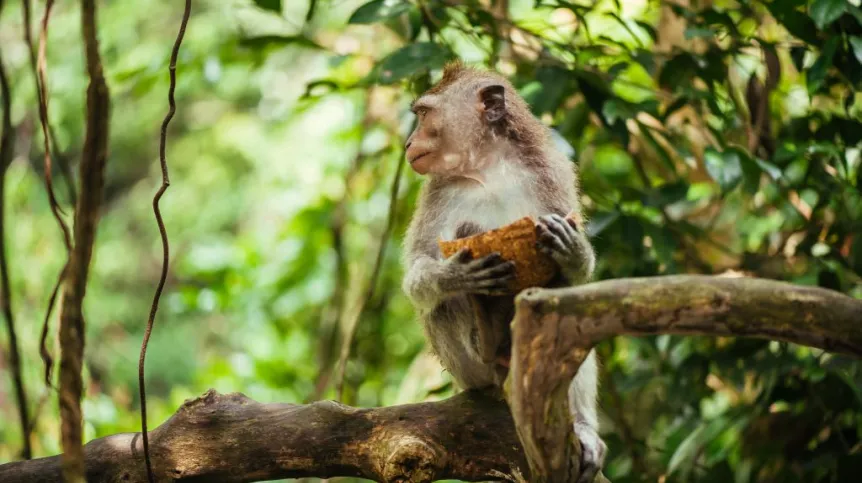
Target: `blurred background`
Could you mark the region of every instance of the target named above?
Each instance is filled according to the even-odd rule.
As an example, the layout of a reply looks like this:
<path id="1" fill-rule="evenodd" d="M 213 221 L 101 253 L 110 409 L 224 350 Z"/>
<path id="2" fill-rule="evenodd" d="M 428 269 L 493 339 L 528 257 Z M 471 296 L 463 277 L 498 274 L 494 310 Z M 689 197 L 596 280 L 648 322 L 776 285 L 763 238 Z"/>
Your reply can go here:
<path id="1" fill-rule="evenodd" d="M 147 357 L 150 426 L 161 424 L 184 401 L 208 390 L 239 391 L 260 402 L 297 402 L 337 397 L 338 361 L 345 340 L 353 341 L 344 373 L 344 403 L 368 407 L 443 398 L 455 393 L 449 377 L 428 354 L 414 312 L 401 290 L 400 246 L 422 179 L 402 164 L 402 145 L 414 119 L 407 106 L 451 57 L 494 68 L 510 77 L 540 118 L 554 128 L 580 170 L 590 235 L 599 255 L 596 279 L 681 273 L 750 275 L 825 287 L 862 299 L 862 95 L 862 11 L 857 0 L 676 0 L 496 0 L 196 0 L 178 63 L 177 114 L 171 124 L 167 154 L 172 184 L 160 203 L 171 242 L 170 274 Z M 610 340 L 597 347 L 602 360 L 601 429 L 610 449 L 605 473 L 613 482 L 851 482 L 862 467 L 862 365 L 856 361 L 785 343 L 719 338 L 659 336 Z M 87 331 L 85 373 L 85 439 L 139 429 L 136 362 L 163 255 L 150 201 L 161 181 L 158 165 L 158 129 L 167 110 L 168 62 L 184 2 L 115 0 L 98 2 L 99 39 L 112 102 L 105 201 L 85 305 Z M 0 18 L 0 52 L 10 83 L 16 151 L 6 176 L 7 254 L 29 406 L 35 415 L 34 456 L 60 452 L 56 395 L 44 386 L 38 340 L 47 302 L 65 257 L 61 233 L 50 211 L 43 181 L 43 155 L 34 79 L 24 41 L 21 2 L 7 2 Z M 47 55 L 50 120 L 56 139 L 54 186 L 68 215 L 73 197 L 68 172 L 75 176 L 83 139 L 86 82 L 77 2 L 57 2 L 49 25 Z M 8 333 L 0 334 L 0 462 L 18 459 L 21 437 L 7 360 Z M 32 26 L 35 38 L 45 2 L 35 1 Z"/>

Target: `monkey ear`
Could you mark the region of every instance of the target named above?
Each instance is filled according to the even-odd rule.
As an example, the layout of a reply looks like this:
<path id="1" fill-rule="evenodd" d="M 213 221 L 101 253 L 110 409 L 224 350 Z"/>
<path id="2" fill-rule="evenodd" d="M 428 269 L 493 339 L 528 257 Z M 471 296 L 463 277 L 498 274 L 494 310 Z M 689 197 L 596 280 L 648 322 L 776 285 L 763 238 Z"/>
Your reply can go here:
<path id="1" fill-rule="evenodd" d="M 479 96 L 483 104 L 483 112 L 485 120 L 489 123 L 496 123 L 500 121 L 504 118 L 506 113 L 505 96 L 504 94 L 505 90 L 503 85 L 495 84 L 480 89 Z"/>

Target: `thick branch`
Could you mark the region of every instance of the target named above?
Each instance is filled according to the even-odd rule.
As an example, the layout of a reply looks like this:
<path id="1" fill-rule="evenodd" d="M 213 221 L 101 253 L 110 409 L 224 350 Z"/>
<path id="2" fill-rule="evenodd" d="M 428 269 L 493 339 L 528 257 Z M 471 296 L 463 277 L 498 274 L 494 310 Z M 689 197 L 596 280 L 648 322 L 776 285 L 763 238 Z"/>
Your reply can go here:
<path id="1" fill-rule="evenodd" d="M 512 474 L 526 466 L 506 404 L 501 398 L 476 392 L 463 393 L 445 401 L 370 409 L 358 409 L 328 401 L 306 405 L 257 403 L 240 394 L 220 395 L 211 390 L 201 398 L 186 402 L 169 420 L 149 433 L 154 474 L 159 482 L 239 482 L 268 480 L 281 478 L 353 476 L 380 481 L 430 481 L 449 478 L 468 481 L 517 480 Z M 96 439 L 85 446 L 87 479 L 91 482 L 146 482 L 140 433 L 127 433 Z M 62 481 L 59 456 L 0 465 L 0 481 L 7 483 L 33 483 Z"/>
<path id="2" fill-rule="evenodd" d="M 508 387 L 508 398 L 534 481 L 573 481 L 578 468 L 565 467 L 579 461 L 572 457 L 572 430 L 563 418 L 565 389 L 592 347 L 603 340 L 619 335 L 673 334 L 752 337 L 787 341 L 862 358 L 862 302 L 833 291 L 761 279 L 700 276 L 665 276 L 604 281 L 573 288 L 526 290 L 518 298 L 516 315 L 513 324 L 513 353 Z"/>
<path id="3" fill-rule="evenodd" d="M 604 281 L 573 288 L 548 290 L 536 289 L 525 291 L 519 299 L 518 310 L 536 320 L 550 316 L 563 317 L 563 332 L 559 337 L 583 348 L 591 347 L 608 338 L 619 335 L 668 334 L 753 337 L 785 341 L 818 348 L 831 352 L 862 357 L 862 301 L 831 290 L 756 278 L 734 278 L 697 275 L 633 278 Z"/>

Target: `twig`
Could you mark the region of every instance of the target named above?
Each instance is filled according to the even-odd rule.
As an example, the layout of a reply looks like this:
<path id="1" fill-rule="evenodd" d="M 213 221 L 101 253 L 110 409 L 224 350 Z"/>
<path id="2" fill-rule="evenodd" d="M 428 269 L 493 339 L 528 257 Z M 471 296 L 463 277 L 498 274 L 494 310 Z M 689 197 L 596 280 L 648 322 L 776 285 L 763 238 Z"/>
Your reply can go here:
<path id="1" fill-rule="evenodd" d="M 355 311 L 348 326 L 348 332 L 343 342 L 336 375 L 336 389 L 338 400 L 341 401 L 343 396 L 344 375 L 346 363 L 349 358 L 353 340 L 356 334 L 358 324 L 365 307 L 372 299 L 380 272 L 388 241 L 394 221 L 397 205 L 397 198 L 405 160 L 406 158 L 403 152 L 398 161 L 390 193 L 390 205 L 386 225 L 383 232 L 368 287 L 362 301 Z"/>
<path id="2" fill-rule="evenodd" d="M 30 28 L 31 24 L 31 19 L 30 0 L 23 0 L 22 4 L 24 40 L 28 50 L 28 55 L 35 85 L 38 105 L 42 104 L 42 92 L 39 78 L 36 55 L 34 47 Z M 69 164 L 68 159 L 59 152 L 55 152 L 56 160 L 59 167 L 67 188 L 71 204 L 74 206 L 77 202 L 77 195 L 72 174 L 69 168 Z M 51 138 L 51 142 L 56 149 L 58 145 L 56 134 L 50 122 L 47 122 L 47 128 Z"/>
<path id="3" fill-rule="evenodd" d="M 49 120 L 48 115 L 48 99 L 46 83 L 46 51 L 48 24 L 54 0 L 47 0 L 44 14 L 41 23 L 42 27 L 39 38 L 37 66 L 40 104 L 39 109 L 41 129 L 43 133 L 44 155 L 45 183 L 52 211 L 63 232 L 65 245 L 68 253 L 72 249 L 71 234 L 67 225 L 62 217 L 62 210 L 57 202 L 52 183 L 52 168 L 50 140 L 48 129 Z"/>
<path id="4" fill-rule="evenodd" d="M 58 293 L 65 275 L 66 267 L 65 263 L 63 269 L 54 286 L 49 298 L 48 305 L 42 327 L 39 346 L 40 354 L 44 364 L 44 374 L 46 387 L 52 388 L 53 357 L 47 347 L 47 343 L 49 332 L 49 324 Z"/>
<path id="5" fill-rule="evenodd" d="M 150 483 L 155 483 L 149 450 L 149 441 L 147 427 L 145 373 L 145 361 L 148 344 L 152 331 L 158 307 L 160 297 L 166 281 L 169 261 L 169 242 L 159 206 L 160 199 L 170 185 L 168 169 L 166 158 L 166 146 L 167 128 L 176 110 L 176 106 L 174 94 L 176 86 L 176 65 L 179 52 L 191 11 L 191 0 L 185 0 L 185 5 L 180 27 L 171 54 L 169 68 L 170 85 L 168 94 L 169 110 L 162 123 L 160 139 L 160 164 L 162 175 L 162 184 L 153 199 L 153 210 L 159 229 L 163 247 L 163 259 L 161 275 L 153 300 L 141 348 L 138 371 L 140 396 L 142 437 L 147 476 Z"/>
<path id="6" fill-rule="evenodd" d="M 72 249 L 71 235 L 68 227 L 61 215 L 61 211 L 53 191 L 51 161 L 51 143 L 52 139 L 49 135 L 50 124 L 48 110 L 48 99 L 46 83 L 46 59 L 45 55 L 48 24 L 54 1 L 48 0 L 45 9 L 41 23 L 42 27 L 39 37 L 38 58 L 35 62 L 35 71 L 40 123 L 43 135 L 44 165 L 45 184 L 52 212 L 63 234 L 64 245 L 67 253 L 67 260 L 60 271 L 47 307 L 40 340 L 40 352 L 45 368 L 46 386 L 51 388 L 51 379 L 53 360 L 47 347 L 47 339 L 50 317 L 54 307 L 58 292 L 64 281 L 68 266 L 68 258 Z M 32 45 L 29 30 L 29 1 L 24 1 L 25 27 L 25 41 Z"/>
<path id="7" fill-rule="evenodd" d="M 6 75 L 3 63 L 0 56 L 0 92 L 3 100 L 2 131 L 0 138 L 0 291 L 2 309 L 9 335 L 9 362 L 15 391 L 23 442 L 22 455 L 26 460 L 32 458 L 32 450 L 30 442 L 29 419 L 27 406 L 28 402 L 22 374 L 20 355 L 12 307 L 11 291 L 6 254 L 5 238 L 5 176 L 14 154 L 14 139 L 11 121 L 11 90 Z"/>

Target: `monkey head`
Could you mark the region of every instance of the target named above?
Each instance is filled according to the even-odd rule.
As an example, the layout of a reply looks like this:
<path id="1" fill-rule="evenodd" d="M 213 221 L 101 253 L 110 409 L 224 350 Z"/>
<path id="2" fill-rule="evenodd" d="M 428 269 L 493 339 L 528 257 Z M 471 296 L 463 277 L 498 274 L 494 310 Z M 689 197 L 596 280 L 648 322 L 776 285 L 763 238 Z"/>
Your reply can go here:
<path id="1" fill-rule="evenodd" d="M 447 65 L 439 82 L 413 102 L 411 109 L 417 116 L 417 126 L 406 142 L 406 156 L 412 168 L 420 174 L 461 174 L 481 169 L 497 155 L 505 155 L 507 149 L 540 145 L 545 139 L 546 132 L 543 125 L 533 116 L 527 105 L 507 79 L 498 74 L 469 68 L 458 62 Z"/>

